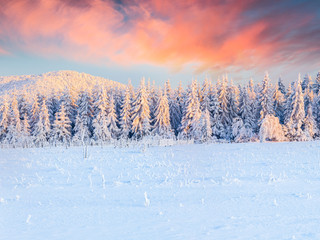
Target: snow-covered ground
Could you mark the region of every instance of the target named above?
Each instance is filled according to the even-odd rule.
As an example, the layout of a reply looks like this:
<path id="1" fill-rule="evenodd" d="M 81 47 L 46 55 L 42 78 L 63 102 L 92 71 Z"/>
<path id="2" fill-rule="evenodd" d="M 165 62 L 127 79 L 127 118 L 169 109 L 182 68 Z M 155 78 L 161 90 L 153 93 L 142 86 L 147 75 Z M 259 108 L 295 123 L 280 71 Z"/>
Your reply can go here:
<path id="1" fill-rule="evenodd" d="M 0 239 L 175 239 L 320 239 L 320 142 L 297 142 L 295 143 L 268 143 L 181 145 L 166 147 L 137 148 L 89 147 L 87 160 L 83 158 L 82 147 L 31 149 L 0 149 Z"/>

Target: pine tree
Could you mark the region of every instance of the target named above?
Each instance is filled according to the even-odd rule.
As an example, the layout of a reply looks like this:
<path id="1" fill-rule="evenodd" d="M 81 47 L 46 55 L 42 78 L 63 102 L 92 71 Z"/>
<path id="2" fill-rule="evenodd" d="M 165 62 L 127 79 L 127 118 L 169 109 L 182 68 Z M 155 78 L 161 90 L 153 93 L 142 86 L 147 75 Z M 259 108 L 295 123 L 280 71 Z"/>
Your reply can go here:
<path id="1" fill-rule="evenodd" d="M 45 99 L 42 102 L 38 118 L 38 122 L 35 123 L 33 133 L 35 146 L 42 147 L 48 144 L 48 142 L 50 135 L 51 129 L 48 111 Z"/>
<path id="2" fill-rule="evenodd" d="M 63 92 L 61 97 L 60 100 L 60 104 L 63 104 L 67 115 L 71 122 L 71 126 L 74 127 L 76 118 L 75 118 L 77 113 L 76 110 L 77 106 L 75 100 L 72 96 L 70 91 L 67 87 Z"/>
<path id="3" fill-rule="evenodd" d="M 272 93 L 272 89 L 270 89 L 270 81 L 268 73 L 267 72 L 264 78 L 261 90 L 259 93 L 258 98 L 258 125 L 260 126 L 262 121 L 266 115 L 273 115 L 274 113 L 273 108 Z"/>
<path id="4" fill-rule="evenodd" d="M 107 117 L 108 125 L 109 130 L 113 139 L 117 139 L 119 135 L 119 129 L 117 125 L 117 120 L 116 109 L 114 99 L 112 95 L 109 99 L 108 113 Z"/>
<path id="5" fill-rule="evenodd" d="M 10 122 L 7 131 L 5 142 L 10 144 L 14 147 L 18 146 L 20 142 L 21 138 L 21 128 L 20 113 L 18 107 L 18 103 L 15 95 L 13 98 L 11 103 L 10 114 L 10 118 L 9 116 Z"/>
<path id="6" fill-rule="evenodd" d="M 190 85 L 187 93 L 187 97 L 184 111 L 181 123 L 181 129 L 180 138 L 190 139 L 194 138 L 196 141 L 199 137 L 200 139 L 201 130 L 200 121 L 201 115 L 200 104 L 198 96 L 197 82 L 194 80 L 191 85 Z"/>
<path id="7" fill-rule="evenodd" d="M 108 127 L 109 123 L 109 122 L 107 118 L 107 109 L 108 105 L 106 101 L 107 96 L 104 89 L 101 89 L 100 96 L 97 100 L 95 104 L 97 109 L 96 112 L 95 117 L 93 121 L 93 129 L 94 127 L 93 134 L 93 139 L 101 144 L 104 142 L 110 141 L 111 137 L 111 134 Z"/>
<path id="8" fill-rule="evenodd" d="M 91 98 L 89 93 L 87 92 L 82 91 L 77 102 L 77 106 L 78 106 L 77 110 L 76 123 L 75 121 L 74 134 L 73 141 L 77 143 L 88 143 L 90 140 L 92 132 L 92 124 L 93 110 L 93 106 Z"/>
<path id="9" fill-rule="evenodd" d="M 250 94 L 254 94 L 255 95 L 254 85 L 253 80 L 251 77 L 248 84 L 249 91 L 248 92 L 250 97 L 253 97 L 251 96 L 250 95 Z M 253 96 L 254 100 L 256 96 Z"/>
<path id="10" fill-rule="evenodd" d="M 0 143 L 6 137 L 8 129 L 10 122 L 10 111 L 8 102 L 7 97 L 8 96 L 4 96 L 3 101 L 0 107 Z"/>
<path id="11" fill-rule="evenodd" d="M 21 120 L 23 120 L 25 115 L 26 116 L 29 115 L 29 107 L 26 99 L 27 97 L 27 93 L 24 91 L 22 95 L 18 98 L 18 106 L 20 114 L 20 116 L 22 116 Z"/>
<path id="12" fill-rule="evenodd" d="M 131 121 L 131 96 L 129 87 L 127 85 L 124 95 L 122 99 L 120 117 L 120 124 L 119 122 L 120 128 L 120 138 L 124 139 L 128 139 L 131 129 L 132 122 Z"/>
<path id="13" fill-rule="evenodd" d="M 281 91 L 277 88 L 274 90 L 273 99 L 273 105 L 275 116 L 279 118 L 280 123 L 283 124 L 284 122 L 284 113 L 285 103 L 285 99 Z"/>
<path id="14" fill-rule="evenodd" d="M 230 123 L 232 123 L 234 119 L 238 117 L 238 113 L 239 109 L 238 110 L 239 100 L 239 89 L 233 84 L 232 79 L 227 89 L 227 95 L 228 105 L 227 103 L 228 108 Z M 231 131 L 229 135 L 230 136 L 232 136 Z"/>
<path id="15" fill-rule="evenodd" d="M 299 74 L 299 78 L 295 85 L 295 89 L 292 94 L 290 107 L 288 110 L 288 114 L 286 117 L 285 123 L 287 128 L 287 130 L 286 134 L 289 139 L 290 140 L 295 141 L 299 141 L 304 140 L 304 136 L 303 132 L 301 128 L 303 123 L 304 117 L 305 119 L 304 102 L 303 95 L 301 85 L 300 75 Z"/>
<path id="16" fill-rule="evenodd" d="M 308 110 L 308 108 L 310 104 L 311 106 L 314 99 L 314 93 L 312 89 L 312 82 L 310 81 L 308 81 L 308 85 L 305 88 L 304 95 L 304 99 L 305 111 L 307 114 Z"/>
<path id="17" fill-rule="evenodd" d="M 320 91 L 317 96 L 314 99 L 312 105 L 312 109 L 315 120 L 317 124 L 317 128 L 320 129 Z"/>
<path id="18" fill-rule="evenodd" d="M 249 96 L 250 88 L 247 87 L 242 89 L 239 104 L 239 114 L 241 121 L 237 118 L 236 119 L 233 123 L 233 136 L 236 142 L 238 142 L 249 141 L 250 139 L 253 135 L 254 128 L 255 126 L 252 108 L 251 101 Z M 235 129 L 240 129 L 236 131 Z"/>
<path id="19" fill-rule="evenodd" d="M 219 86 L 218 94 L 218 98 L 220 105 L 219 119 L 217 125 L 218 132 L 219 138 L 230 140 L 231 136 L 231 123 L 229 110 L 228 105 L 227 91 L 226 84 L 226 79 L 223 79 Z"/>
<path id="20" fill-rule="evenodd" d="M 171 127 L 175 134 L 177 136 L 179 132 L 181 124 L 182 116 L 182 108 L 183 108 L 182 104 L 183 100 L 183 90 L 180 82 L 177 90 L 175 90 L 171 97 L 168 97 L 169 106 L 170 116 Z"/>
<path id="21" fill-rule="evenodd" d="M 304 132 L 305 138 L 305 139 L 309 141 L 313 140 L 313 138 L 319 134 L 319 133 L 316 122 L 313 115 L 312 109 L 312 105 L 310 104 L 309 104 L 307 112 L 307 116 L 305 118 L 303 122 L 302 128 Z"/>
<path id="22" fill-rule="evenodd" d="M 310 75 L 308 74 L 306 74 L 302 83 L 301 82 L 302 92 L 305 93 L 305 91 L 312 83 L 312 79 Z"/>
<path id="23" fill-rule="evenodd" d="M 63 103 L 60 107 L 60 110 L 56 113 L 52 131 L 52 135 L 54 144 L 61 143 L 69 145 L 71 141 L 71 122 L 66 113 L 65 108 Z"/>
<path id="24" fill-rule="evenodd" d="M 211 122 L 211 118 L 210 113 L 208 108 L 204 108 L 206 109 L 203 111 L 202 110 L 200 121 L 201 122 L 200 125 L 202 127 L 201 131 L 201 135 L 199 140 L 202 142 L 206 142 L 212 139 L 212 133 Z"/>
<path id="25" fill-rule="evenodd" d="M 258 129 L 258 125 L 256 120 L 257 120 L 256 118 L 258 110 L 258 105 L 259 105 L 257 100 L 257 96 L 256 89 L 257 91 L 257 86 L 254 86 L 253 81 L 251 78 L 248 85 L 248 91 L 247 91 L 249 99 L 249 103 L 248 103 L 251 107 L 252 114 L 253 118 L 253 123 L 252 130 L 254 133 Z"/>
<path id="26" fill-rule="evenodd" d="M 202 87 L 200 93 L 200 105 L 201 111 L 206 111 L 204 110 L 209 109 L 209 96 L 210 84 L 207 78 L 206 77 L 202 85 Z"/>
<path id="27" fill-rule="evenodd" d="M 320 88 L 320 70 L 317 74 L 314 85 L 313 86 L 314 90 L 316 95 L 318 95 Z"/>
<path id="28" fill-rule="evenodd" d="M 32 132 L 34 131 L 35 127 L 35 125 L 38 121 L 40 111 L 39 102 L 39 96 L 37 95 L 36 94 L 32 100 L 32 103 L 30 115 L 31 120 L 30 123 Z"/>
<path id="29" fill-rule="evenodd" d="M 278 90 L 284 95 L 286 95 L 286 91 L 285 86 L 283 83 L 281 78 L 279 78 L 278 83 Z"/>
<path id="30" fill-rule="evenodd" d="M 153 127 L 152 133 L 155 135 L 161 136 L 165 138 L 171 138 L 173 135 L 171 127 L 170 118 L 169 105 L 167 97 L 166 88 L 165 86 L 163 93 L 161 94 L 156 107 L 155 114 L 153 121 L 154 122 Z"/>
<path id="31" fill-rule="evenodd" d="M 140 139 L 145 136 L 150 134 L 150 111 L 148 103 L 148 97 L 145 86 L 144 81 L 144 79 L 141 80 L 139 91 L 132 105 L 132 128 L 133 138 L 138 139 Z"/>
<path id="32" fill-rule="evenodd" d="M 22 124 L 21 137 L 21 142 L 23 147 L 29 147 L 31 145 L 32 141 L 31 135 L 30 132 L 30 128 L 28 116 L 26 113 L 23 118 Z"/>
<path id="33" fill-rule="evenodd" d="M 155 117 L 155 113 L 159 97 L 159 91 L 155 88 L 154 84 L 153 86 L 151 86 L 149 91 L 148 92 L 148 103 L 150 111 L 150 119 L 154 119 Z M 152 129 L 153 122 L 154 121 L 150 121 L 150 126 Z M 161 96 L 161 91 L 160 94 Z"/>
<path id="34" fill-rule="evenodd" d="M 55 119 L 55 115 L 59 110 L 59 105 L 60 105 L 58 97 L 54 92 L 52 92 L 49 97 L 47 101 L 49 117 L 50 121 L 50 124 L 53 125 Z"/>
<path id="35" fill-rule="evenodd" d="M 252 132 L 250 136 L 248 131 L 250 131 L 250 130 L 244 127 L 244 125 L 243 120 L 239 117 L 237 117 L 233 119 L 232 126 L 232 135 L 235 142 L 245 142 L 249 141 L 252 134 Z"/>
<path id="36" fill-rule="evenodd" d="M 209 109 L 211 122 L 212 136 L 214 136 L 214 138 L 218 138 L 220 133 L 219 130 L 218 126 L 219 118 L 220 117 L 219 114 L 220 109 L 219 102 L 217 94 L 217 90 L 216 87 L 211 86 L 209 92 Z"/>

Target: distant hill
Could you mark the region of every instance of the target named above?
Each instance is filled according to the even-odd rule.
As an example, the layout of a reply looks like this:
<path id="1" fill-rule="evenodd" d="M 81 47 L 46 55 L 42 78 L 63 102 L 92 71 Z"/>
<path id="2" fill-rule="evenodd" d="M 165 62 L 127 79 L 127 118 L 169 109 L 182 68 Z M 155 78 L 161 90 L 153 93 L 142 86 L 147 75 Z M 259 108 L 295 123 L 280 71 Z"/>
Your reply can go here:
<path id="1" fill-rule="evenodd" d="M 58 92 L 63 90 L 67 88 L 76 93 L 80 91 L 85 89 L 89 90 L 95 88 L 98 84 L 98 86 L 102 86 L 116 88 L 122 88 L 126 85 L 101 77 L 93 76 L 89 74 L 76 72 L 77 71 L 59 71 L 55 72 L 50 72 L 38 75 L 31 75 L 9 76 L 0 76 L 0 96 L 6 94 L 11 94 L 15 92 L 18 95 L 23 92 L 34 93 L 41 93 L 42 95 L 46 95 L 54 92 Z"/>

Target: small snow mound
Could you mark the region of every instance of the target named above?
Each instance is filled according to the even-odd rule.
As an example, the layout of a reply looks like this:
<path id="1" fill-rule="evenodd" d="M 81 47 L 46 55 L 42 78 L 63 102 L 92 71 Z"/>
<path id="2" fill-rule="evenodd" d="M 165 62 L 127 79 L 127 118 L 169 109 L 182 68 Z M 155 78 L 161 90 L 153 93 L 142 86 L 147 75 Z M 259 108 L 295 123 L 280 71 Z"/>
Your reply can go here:
<path id="1" fill-rule="evenodd" d="M 28 224 L 30 224 L 31 215 L 29 214 L 27 219 L 26 222 Z"/>
<path id="2" fill-rule="evenodd" d="M 143 204 L 147 207 L 149 207 L 150 203 L 150 198 L 149 200 L 146 192 L 144 194 L 145 200 L 145 204 Z"/>

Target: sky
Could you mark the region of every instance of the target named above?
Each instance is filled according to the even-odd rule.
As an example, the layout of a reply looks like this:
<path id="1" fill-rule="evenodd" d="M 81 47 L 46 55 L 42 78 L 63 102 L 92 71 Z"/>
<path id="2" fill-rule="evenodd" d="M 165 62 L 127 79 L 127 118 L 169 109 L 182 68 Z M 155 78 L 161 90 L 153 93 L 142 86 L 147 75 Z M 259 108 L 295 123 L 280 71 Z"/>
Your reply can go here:
<path id="1" fill-rule="evenodd" d="M 262 80 L 266 70 L 275 83 L 280 75 L 284 81 L 290 82 L 296 80 L 299 73 L 303 75 L 309 73 L 313 78 L 320 69 L 320 1 L 316 0 L 194 0 L 177 1 L 171 0 L 16 0 L 0 0 L 0 75 L 40 74 L 51 71 L 72 70 L 109 78 L 124 83 L 131 79 L 134 84 L 142 77 L 150 78 L 160 85 L 169 78 L 174 87 L 181 81 L 188 84 L 194 77 L 202 81 L 205 77 L 215 80 L 220 76 L 226 74 L 237 83 L 245 83 L 252 77 L 256 82 Z"/>

